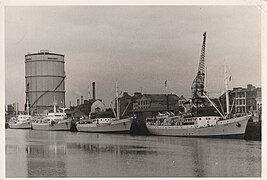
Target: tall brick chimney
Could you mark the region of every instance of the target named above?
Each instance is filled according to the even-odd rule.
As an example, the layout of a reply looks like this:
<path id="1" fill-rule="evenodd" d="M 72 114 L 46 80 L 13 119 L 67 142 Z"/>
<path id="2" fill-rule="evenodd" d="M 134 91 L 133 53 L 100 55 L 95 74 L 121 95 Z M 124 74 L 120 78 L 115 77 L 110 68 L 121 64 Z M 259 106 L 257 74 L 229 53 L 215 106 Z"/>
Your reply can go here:
<path id="1" fill-rule="evenodd" d="M 96 96 L 95 87 L 95 82 L 93 82 L 92 85 L 92 89 L 93 93 L 92 91 L 93 95 L 92 99 L 95 100 L 96 100 Z"/>

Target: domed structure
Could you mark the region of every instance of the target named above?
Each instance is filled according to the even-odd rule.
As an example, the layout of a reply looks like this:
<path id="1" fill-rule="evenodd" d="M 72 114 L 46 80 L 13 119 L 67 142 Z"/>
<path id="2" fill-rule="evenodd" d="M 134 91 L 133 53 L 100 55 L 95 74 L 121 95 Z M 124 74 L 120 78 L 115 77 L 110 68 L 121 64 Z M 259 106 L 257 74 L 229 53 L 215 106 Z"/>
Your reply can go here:
<path id="1" fill-rule="evenodd" d="M 99 100 L 97 100 L 92 104 L 91 109 L 91 113 L 101 112 L 105 111 L 105 105 Z"/>

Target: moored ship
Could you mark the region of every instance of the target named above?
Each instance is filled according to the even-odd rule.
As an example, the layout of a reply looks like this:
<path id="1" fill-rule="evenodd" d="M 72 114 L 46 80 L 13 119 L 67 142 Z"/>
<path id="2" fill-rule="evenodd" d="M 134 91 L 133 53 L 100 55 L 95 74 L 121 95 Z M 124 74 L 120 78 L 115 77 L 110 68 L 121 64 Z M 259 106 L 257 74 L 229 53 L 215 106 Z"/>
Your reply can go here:
<path id="1" fill-rule="evenodd" d="M 27 115 L 21 114 L 22 115 L 18 115 L 15 119 L 10 122 L 9 123 L 9 128 L 14 129 L 31 129 L 31 115 Z"/>
<path id="2" fill-rule="evenodd" d="M 26 108 L 27 114 L 21 114 L 16 117 L 14 119 L 10 119 L 12 120 L 7 124 L 9 124 L 9 128 L 14 129 L 31 129 L 31 119 L 32 117 L 29 112 L 29 107 L 28 98 L 27 101 L 27 106 Z"/>
<path id="3" fill-rule="evenodd" d="M 48 113 L 48 115 L 42 118 L 39 118 L 33 119 L 32 125 L 32 129 L 36 130 L 51 131 L 69 131 L 71 126 L 71 119 L 67 118 L 65 111 L 66 108 L 59 108 L 63 110 L 62 112 L 57 112 L 56 108 L 56 104 L 54 102 L 54 112 Z"/>
<path id="4" fill-rule="evenodd" d="M 131 126 L 133 119 L 134 118 L 126 118 L 122 119 L 116 118 L 96 118 L 96 119 L 85 121 L 81 121 L 77 123 L 76 127 L 78 132 L 98 132 L 102 133 L 106 132 L 111 133 L 111 132 L 115 133 L 126 133 L 130 131 Z"/>
<path id="5" fill-rule="evenodd" d="M 204 137 L 219 137 L 240 138 L 244 138 L 246 128 L 248 120 L 250 119 L 251 115 L 244 116 L 238 117 L 223 117 L 215 115 L 197 116 L 191 116 L 185 117 L 178 115 L 179 116 L 171 115 L 165 115 L 164 117 L 148 118 L 146 120 L 146 124 L 148 131 L 152 134 L 156 135 L 175 136 L 181 136 Z"/>
<path id="6" fill-rule="evenodd" d="M 132 123 L 135 118 L 134 117 L 124 118 L 120 118 L 119 107 L 118 94 L 117 83 L 116 86 L 116 91 L 117 111 L 115 115 L 116 116 L 112 118 L 110 117 L 100 117 L 93 119 L 88 119 L 79 121 L 76 125 L 77 131 L 84 132 L 89 132 L 108 133 L 126 133 L 130 132 L 131 127 Z"/>
<path id="7" fill-rule="evenodd" d="M 226 71 L 226 67 L 225 70 L 226 106 L 226 115 L 223 114 L 209 98 L 204 90 L 205 66 L 205 56 L 206 36 L 206 32 L 202 35 L 204 36 L 198 70 L 197 75 L 194 80 L 191 88 L 192 94 L 192 98 L 189 102 L 192 106 L 191 112 L 187 114 L 183 114 L 175 115 L 172 113 L 160 114 L 159 116 L 152 118 L 146 118 L 146 125 L 149 132 L 154 135 L 179 136 L 202 137 L 223 137 L 244 138 L 246 128 L 248 121 L 251 117 L 251 115 L 247 115 L 239 117 L 235 117 L 229 113 L 229 109 L 228 86 L 228 80 Z"/>

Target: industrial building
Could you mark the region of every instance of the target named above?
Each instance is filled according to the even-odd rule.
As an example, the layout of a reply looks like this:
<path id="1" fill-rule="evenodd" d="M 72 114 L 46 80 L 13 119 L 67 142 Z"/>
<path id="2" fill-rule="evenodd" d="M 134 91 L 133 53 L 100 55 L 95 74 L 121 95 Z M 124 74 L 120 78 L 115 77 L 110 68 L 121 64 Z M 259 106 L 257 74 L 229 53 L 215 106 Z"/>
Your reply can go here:
<path id="1" fill-rule="evenodd" d="M 158 112 L 171 111 L 175 113 L 182 112 L 186 111 L 186 108 L 184 104 L 187 101 L 183 96 L 179 97 L 175 94 L 143 94 L 139 92 L 135 92 L 133 96 L 131 96 L 126 92 L 124 92 L 122 97 L 119 98 L 120 108 L 120 112 L 124 114 L 126 116 L 131 114 L 132 113 L 145 113 L 149 115 L 147 116 L 154 116 L 158 114 Z"/>
<path id="2" fill-rule="evenodd" d="M 47 50 L 42 50 L 37 53 L 30 53 L 25 56 L 25 65 L 26 99 L 28 98 L 30 106 L 30 111 L 33 113 L 42 113 L 46 110 L 52 109 L 53 103 L 55 100 L 58 106 L 62 107 L 65 103 L 65 77 L 66 79 L 65 70 L 65 66 L 64 55 L 55 53 L 51 53 Z"/>

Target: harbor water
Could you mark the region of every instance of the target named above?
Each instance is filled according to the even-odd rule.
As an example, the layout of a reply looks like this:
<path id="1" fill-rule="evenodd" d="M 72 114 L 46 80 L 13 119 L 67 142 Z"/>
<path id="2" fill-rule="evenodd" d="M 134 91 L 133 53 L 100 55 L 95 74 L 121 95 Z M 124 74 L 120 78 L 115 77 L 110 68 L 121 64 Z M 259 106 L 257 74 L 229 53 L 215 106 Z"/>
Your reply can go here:
<path id="1" fill-rule="evenodd" d="M 5 147 L 6 155 L 6 177 L 10 178 L 13 177 L 261 177 L 261 141 L 249 141 L 237 139 L 201 138 L 174 137 L 156 136 L 132 136 L 128 134 L 110 134 L 55 131 L 43 131 L 27 130 L 5 129 L 5 135 L 6 143 Z"/>

